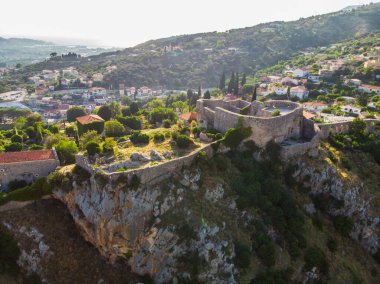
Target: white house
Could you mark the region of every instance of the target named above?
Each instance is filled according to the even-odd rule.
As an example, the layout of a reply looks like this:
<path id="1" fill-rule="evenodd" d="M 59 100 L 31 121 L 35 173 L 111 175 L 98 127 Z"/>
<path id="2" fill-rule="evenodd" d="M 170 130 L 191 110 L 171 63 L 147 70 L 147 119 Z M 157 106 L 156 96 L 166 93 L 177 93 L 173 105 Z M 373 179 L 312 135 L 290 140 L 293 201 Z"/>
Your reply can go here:
<path id="1" fill-rule="evenodd" d="M 305 102 L 303 105 L 304 109 L 308 110 L 306 111 L 314 112 L 318 113 L 322 111 L 323 109 L 328 107 L 327 104 L 319 102 Z"/>
<path id="2" fill-rule="evenodd" d="M 290 88 L 290 96 L 293 97 L 298 97 L 300 99 L 304 99 L 308 97 L 308 93 L 309 93 L 307 89 L 303 86 L 297 86 Z"/>
<path id="3" fill-rule="evenodd" d="M 317 84 L 321 83 L 320 82 L 320 80 L 321 76 L 317 75 L 315 75 L 309 74 L 308 79 L 314 83 Z"/>
<path id="4" fill-rule="evenodd" d="M 292 71 L 294 77 L 298 78 L 302 78 L 307 77 L 308 73 L 308 70 L 305 68 L 298 68 L 294 70 L 293 69 L 293 73 Z"/>
<path id="5" fill-rule="evenodd" d="M 361 110 L 360 108 L 350 105 L 341 105 L 340 107 L 341 111 L 346 112 L 344 113 L 355 114 L 359 115 Z"/>
<path id="6" fill-rule="evenodd" d="M 91 96 L 98 97 L 105 97 L 107 93 L 106 89 L 101 87 L 93 87 L 89 89 L 88 92 Z"/>
<path id="7" fill-rule="evenodd" d="M 287 93 L 287 87 L 281 86 L 272 86 L 271 88 L 271 92 L 273 92 L 277 95 L 286 95 Z"/>
<path id="8" fill-rule="evenodd" d="M 357 88 L 366 92 L 370 93 L 375 92 L 376 94 L 380 94 L 380 86 L 370 85 L 366 85 L 364 84 L 360 86 Z"/>

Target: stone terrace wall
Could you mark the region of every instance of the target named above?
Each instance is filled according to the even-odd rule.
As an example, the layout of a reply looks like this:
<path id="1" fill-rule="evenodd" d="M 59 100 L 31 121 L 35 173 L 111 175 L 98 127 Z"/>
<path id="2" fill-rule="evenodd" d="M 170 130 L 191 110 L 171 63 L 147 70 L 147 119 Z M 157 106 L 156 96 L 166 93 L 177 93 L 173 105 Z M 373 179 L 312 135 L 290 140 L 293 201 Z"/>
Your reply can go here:
<path id="1" fill-rule="evenodd" d="M 331 134 L 344 133 L 348 133 L 350 126 L 352 123 L 351 121 L 347 121 L 345 122 L 332 123 L 322 124 L 318 124 L 319 127 L 321 131 L 321 135 L 320 133 L 322 139 L 327 139 L 330 133 Z M 375 119 L 365 119 L 364 121 L 366 122 L 367 126 L 367 130 L 370 134 L 374 131 L 375 127 L 380 121 Z"/>
<path id="2" fill-rule="evenodd" d="M 113 180 L 125 179 L 125 181 L 130 181 L 133 176 L 135 175 L 139 177 L 142 184 L 146 184 L 151 185 L 160 181 L 170 176 L 185 166 L 190 166 L 193 161 L 197 156 L 200 151 L 205 151 L 209 157 L 213 157 L 214 153 L 212 146 L 215 142 L 198 149 L 186 156 L 171 160 L 165 161 L 164 163 L 152 166 L 129 170 L 124 172 L 104 173 L 108 176 Z M 85 169 L 92 174 L 96 174 L 96 169 L 93 169 L 86 156 L 80 155 L 76 155 L 76 164 Z"/>
<path id="3" fill-rule="evenodd" d="M 150 185 L 158 182 L 170 176 L 179 170 L 186 166 L 190 166 L 193 161 L 197 156 L 200 151 L 205 151 L 208 156 L 211 157 L 215 154 L 211 144 L 209 144 L 196 150 L 189 154 L 189 155 L 172 160 L 170 160 L 158 165 L 141 168 L 124 172 L 115 172 L 107 174 L 111 177 L 112 180 L 118 180 L 122 178 L 128 181 L 135 175 L 139 177 L 142 184 L 146 184 Z"/>

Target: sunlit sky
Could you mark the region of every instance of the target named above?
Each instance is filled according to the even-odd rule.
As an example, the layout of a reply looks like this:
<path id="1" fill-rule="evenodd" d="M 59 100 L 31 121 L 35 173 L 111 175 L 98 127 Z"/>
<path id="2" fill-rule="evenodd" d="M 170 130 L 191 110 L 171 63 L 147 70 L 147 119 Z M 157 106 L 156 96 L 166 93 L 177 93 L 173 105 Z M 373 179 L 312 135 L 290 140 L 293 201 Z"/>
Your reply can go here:
<path id="1" fill-rule="evenodd" d="M 281 20 L 295 20 L 304 17 L 336 11 L 350 5 L 366 4 L 378 1 L 348 0 L 318 0 L 314 1 L 296 0 L 199 0 L 69 0 L 62 1 L 47 0 L 3 0 L 0 5 L 1 9 L 0 22 L 0 36 L 9 37 L 24 37 L 46 39 L 56 42 L 74 43 L 95 45 L 125 47 L 132 46 L 149 40 L 176 35 L 214 31 L 225 31 L 229 29 L 252 26 L 260 23 Z"/>

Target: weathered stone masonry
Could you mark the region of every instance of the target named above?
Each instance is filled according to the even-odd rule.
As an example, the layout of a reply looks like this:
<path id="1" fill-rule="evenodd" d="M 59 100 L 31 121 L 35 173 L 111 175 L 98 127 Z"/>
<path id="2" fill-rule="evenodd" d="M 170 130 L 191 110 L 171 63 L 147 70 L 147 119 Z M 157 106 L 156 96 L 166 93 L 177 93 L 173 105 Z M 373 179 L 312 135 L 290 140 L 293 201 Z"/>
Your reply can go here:
<path id="1" fill-rule="evenodd" d="M 222 132 L 226 132 L 230 128 L 235 127 L 239 120 L 243 123 L 243 126 L 252 128 L 252 135 L 250 139 L 260 146 L 264 146 L 271 140 L 280 143 L 286 139 L 291 138 L 297 139 L 302 136 L 303 126 L 303 110 L 302 105 L 293 102 L 285 101 L 269 101 L 264 103 L 256 102 L 251 103 L 240 100 L 226 102 L 221 100 L 197 100 L 198 122 L 207 121 L 208 125 Z M 282 115 L 273 117 L 270 111 L 265 110 L 269 108 L 285 109 L 289 110 Z M 243 115 L 239 112 L 248 106 L 249 110 L 248 115 Z"/>

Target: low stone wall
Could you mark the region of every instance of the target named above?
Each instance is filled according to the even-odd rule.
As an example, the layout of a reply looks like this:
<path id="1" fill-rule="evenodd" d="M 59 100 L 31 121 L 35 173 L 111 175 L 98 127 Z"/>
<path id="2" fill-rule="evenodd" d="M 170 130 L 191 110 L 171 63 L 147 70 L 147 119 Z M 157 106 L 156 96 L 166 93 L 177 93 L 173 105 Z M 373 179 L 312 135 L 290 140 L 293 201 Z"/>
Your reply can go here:
<path id="1" fill-rule="evenodd" d="M 321 131 L 321 135 L 320 133 L 322 139 L 327 139 L 330 134 L 344 133 L 348 133 L 350 127 L 352 123 L 352 121 L 348 121 L 344 122 L 331 123 L 323 124 L 317 124 Z M 370 133 L 374 132 L 375 128 L 376 125 L 380 123 L 380 121 L 375 119 L 365 119 L 364 121 L 366 122 L 367 126 L 367 131 Z"/>
<path id="2" fill-rule="evenodd" d="M 282 146 L 281 153 L 281 159 L 286 161 L 287 160 L 294 157 L 303 155 L 307 153 L 309 151 L 317 148 L 320 141 L 320 138 L 319 133 L 315 135 L 311 141 L 303 143 L 299 143 L 292 145 L 286 146 Z"/>
<path id="3" fill-rule="evenodd" d="M 170 176 L 185 166 L 190 166 L 193 161 L 197 156 L 200 151 L 204 151 L 209 157 L 213 157 L 214 153 L 212 144 L 217 142 L 213 142 L 194 151 L 186 156 L 166 161 L 161 164 L 134 169 L 128 170 L 124 172 L 120 172 L 104 173 L 112 179 L 110 180 L 118 180 L 121 178 L 130 181 L 135 174 L 138 178 L 139 177 L 141 183 L 150 185 L 158 182 Z M 89 162 L 87 157 L 82 155 L 76 155 L 76 164 L 81 167 L 87 170 L 90 174 L 95 174 L 97 170 L 93 168 Z"/>
<path id="4" fill-rule="evenodd" d="M 177 172 L 186 166 L 190 166 L 193 161 L 197 156 L 200 151 L 204 151 L 210 157 L 214 156 L 214 151 L 211 144 L 210 144 L 196 150 L 189 154 L 189 155 L 172 160 L 167 161 L 161 164 L 141 168 L 127 171 L 123 172 L 115 172 L 107 174 L 113 180 L 125 179 L 126 181 L 130 181 L 135 174 L 138 178 L 139 177 L 141 183 L 150 185 L 158 182 L 168 177 Z"/>

